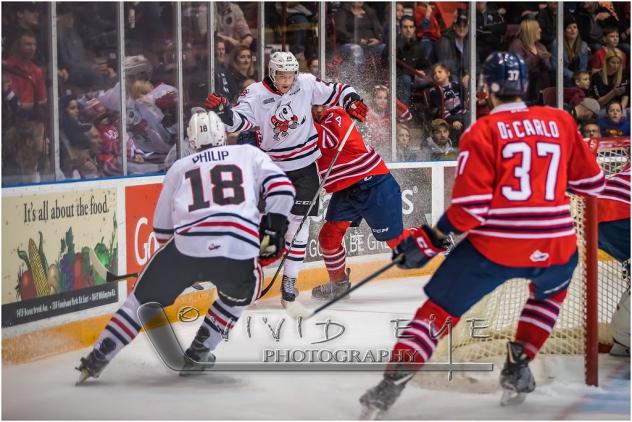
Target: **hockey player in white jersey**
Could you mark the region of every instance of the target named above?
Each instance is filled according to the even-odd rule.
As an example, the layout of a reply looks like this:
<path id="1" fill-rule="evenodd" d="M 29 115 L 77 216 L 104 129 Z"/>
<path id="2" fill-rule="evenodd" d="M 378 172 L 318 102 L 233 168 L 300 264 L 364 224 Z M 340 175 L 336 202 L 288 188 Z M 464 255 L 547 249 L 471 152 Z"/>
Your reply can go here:
<path id="1" fill-rule="evenodd" d="M 206 367 L 215 360 L 212 352 L 236 322 L 246 307 L 260 296 L 263 277 L 260 261 L 273 259 L 281 253 L 288 224 L 287 216 L 294 202 L 295 191 L 291 182 L 266 154 L 251 145 L 225 145 L 226 137 L 224 125 L 216 114 L 203 111 L 193 115 L 188 128 L 189 143 L 196 152 L 175 162 L 165 176 L 161 193 L 154 214 L 154 231 L 161 246 L 140 274 L 134 290 L 108 323 L 89 355 L 82 359 L 78 369 L 81 373 L 79 383 L 90 377 L 97 377 L 114 356 L 135 338 L 141 327 L 137 311 L 141 305 L 154 302 L 166 307 L 171 304 L 183 290 L 199 280 L 211 281 L 216 287 L 219 295 L 210 308 L 195 338 L 185 354 L 187 374 L 204 368 L 198 363 L 204 363 Z M 261 217 L 258 207 L 260 198 L 265 199 L 265 214 Z"/>
<path id="2" fill-rule="evenodd" d="M 296 188 L 296 199 L 289 218 L 289 227 L 286 236 L 287 256 L 281 289 L 283 301 L 294 301 L 298 293 L 294 286 L 305 255 L 309 231 L 309 217 L 303 225 L 300 232 L 296 234 L 303 218 L 306 214 L 318 189 L 319 177 L 315 162 L 321 155 L 317 144 L 318 138 L 311 112 L 311 105 L 342 106 L 350 116 L 364 122 L 368 108 L 353 88 L 342 83 L 325 82 L 307 73 L 299 73 L 299 63 L 291 52 L 276 52 L 270 57 L 269 74 L 263 81 L 250 85 L 240 94 L 237 104 L 231 107 L 227 99 L 214 93 L 208 95 L 206 107 L 217 112 L 229 132 L 246 130 L 254 126 L 259 126 L 263 137 L 260 146 L 288 176 Z M 317 215 L 319 206 L 317 202 L 311 209 L 310 216 Z M 294 244 L 289 244 L 296 235 Z"/>

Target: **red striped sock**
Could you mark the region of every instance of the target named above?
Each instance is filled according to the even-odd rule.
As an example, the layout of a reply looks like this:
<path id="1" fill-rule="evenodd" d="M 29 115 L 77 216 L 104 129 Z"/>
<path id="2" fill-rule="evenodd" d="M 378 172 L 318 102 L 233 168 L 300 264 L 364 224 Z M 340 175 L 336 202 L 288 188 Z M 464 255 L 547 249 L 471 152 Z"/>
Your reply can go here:
<path id="1" fill-rule="evenodd" d="M 533 359 L 537 354 L 550 335 L 553 329 L 559 315 L 561 305 L 566 297 L 567 290 L 565 289 L 549 298 L 540 300 L 535 298 L 533 294 L 533 288 L 530 287 L 532 292 L 525 304 L 519 319 L 515 337 L 517 342 L 522 343 L 529 358 Z"/>

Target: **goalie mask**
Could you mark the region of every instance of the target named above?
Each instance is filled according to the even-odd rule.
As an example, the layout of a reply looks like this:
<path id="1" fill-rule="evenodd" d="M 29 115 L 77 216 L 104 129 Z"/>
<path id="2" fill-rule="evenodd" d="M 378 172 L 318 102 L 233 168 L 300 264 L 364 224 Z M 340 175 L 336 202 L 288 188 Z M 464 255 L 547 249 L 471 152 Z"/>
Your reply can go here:
<path id="1" fill-rule="evenodd" d="M 194 113 L 191 118 L 187 129 L 187 133 L 190 147 L 196 151 L 201 149 L 206 146 L 223 146 L 226 142 L 226 134 L 224 124 L 214 111 L 200 111 Z"/>
<path id="2" fill-rule="evenodd" d="M 269 63 L 269 75 L 272 81 L 272 82 L 276 84 L 276 72 L 282 71 L 283 72 L 294 72 L 295 76 L 298 76 L 299 68 L 299 64 L 295 56 L 290 52 L 276 52 L 271 55 Z"/>

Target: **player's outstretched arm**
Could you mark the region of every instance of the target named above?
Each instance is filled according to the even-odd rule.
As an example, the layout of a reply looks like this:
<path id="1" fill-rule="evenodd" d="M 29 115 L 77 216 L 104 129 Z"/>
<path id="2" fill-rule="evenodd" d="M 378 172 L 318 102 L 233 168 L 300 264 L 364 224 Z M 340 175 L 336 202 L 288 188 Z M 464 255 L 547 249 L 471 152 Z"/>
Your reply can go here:
<path id="1" fill-rule="evenodd" d="M 446 252 L 451 245 L 449 237 L 445 235 L 438 230 L 426 225 L 411 230 L 411 235 L 405 238 L 393 251 L 393 260 L 401 256 L 398 267 L 405 269 L 421 268 L 430 260 L 439 253 Z"/>

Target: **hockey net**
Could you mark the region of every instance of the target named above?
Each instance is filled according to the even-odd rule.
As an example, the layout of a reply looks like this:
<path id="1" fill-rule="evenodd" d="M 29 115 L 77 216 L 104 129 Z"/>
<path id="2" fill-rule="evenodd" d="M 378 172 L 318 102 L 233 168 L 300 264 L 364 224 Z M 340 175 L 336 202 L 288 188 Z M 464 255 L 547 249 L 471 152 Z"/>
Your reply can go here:
<path id="1" fill-rule="evenodd" d="M 586 369 L 585 382 L 596 386 L 597 376 L 597 343 L 602 351 L 612 345 L 609 324 L 621 296 L 630 285 L 621 263 L 597 249 L 597 239 L 596 200 L 572 195 L 572 210 L 578 236 L 578 246 L 580 258 L 554 330 L 540 353 L 547 355 L 583 355 Z M 478 303 L 462 317 L 459 324 L 452 329 L 451 348 L 453 353 L 449 354 L 447 337 L 440 342 L 430 362 L 451 362 L 460 363 L 483 362 L 501 363 L 506 353 L 506 343 L 513 338 L 522 308 L 528 297 L 528 281 L 524 279 L 513 279 L 500 286 Z M 629 160 L 630 140 L 607 138 L 588 141 L 606 175 L 614 174 L 621 170 Z M 416 377 L 415 383 L 423 387 L 437 384 L 431 380 L 439 376 L 425 372 Z M 472 374 L 463 375 L 468 389 L 473 385 Z M 591 268 L 597 268 L 596 274 Z"/>

